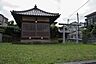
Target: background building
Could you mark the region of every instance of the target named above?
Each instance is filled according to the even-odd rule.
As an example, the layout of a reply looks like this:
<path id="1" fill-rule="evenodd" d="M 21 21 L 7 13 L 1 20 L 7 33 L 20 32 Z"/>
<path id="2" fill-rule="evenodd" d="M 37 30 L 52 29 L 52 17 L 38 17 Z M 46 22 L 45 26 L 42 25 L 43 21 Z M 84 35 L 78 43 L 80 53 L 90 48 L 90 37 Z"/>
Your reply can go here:
<path id="1" fill-rule="evenodd" d="M 1 13 L 0 16 L 0 26 L 7 26 L 8 20 L 8 18 L 4 17 Z"/>
<path id="2" fill-rule="evenodd" d="M 96 12 L 94 12 L 85 16 L 86 17 L 85 21 L 86 19 L 86 24 L 85 25 L 87 26 L 96 24 Z"/>
<path id="3" fill-rule="evenodd" d="M 91 13 L 85 16 L 86 17 L 85 21 L 86 19 L 85 26 L 85 30 L 83 32 L 83 41 L 86 43 L 95 43 L 96 41 L 96 12 L 92 12 L 94 13 Z"/>
<path id="4" fill-rule="evenodd" d="M 2 42 L 3 36 L 2 32 L 4 32 L 4 31 L 3 27 L 7 27 L 8 19 L 1 14 L 0 15 L 0 42 Z"/>
<path id="5" fill-rule="evenodd" d="M 77 39 L 76 35 L 77 37 L 77 28 L 78 22 L 73 22 L 69 24 L 65 24 L 65 40 L 67 40 L 76 41 Z M 79 25 L 78 36 L 78 40 L 81 41 L 82 41 L 82 27 L 84 23 L 79 23 L 80 27 Z M 62 33 L 62 35 L 60 34 L 62 37 L 63 35 L 63 27 L 61 27 L 60 29 L 59 27 L 59 32 Z"/>

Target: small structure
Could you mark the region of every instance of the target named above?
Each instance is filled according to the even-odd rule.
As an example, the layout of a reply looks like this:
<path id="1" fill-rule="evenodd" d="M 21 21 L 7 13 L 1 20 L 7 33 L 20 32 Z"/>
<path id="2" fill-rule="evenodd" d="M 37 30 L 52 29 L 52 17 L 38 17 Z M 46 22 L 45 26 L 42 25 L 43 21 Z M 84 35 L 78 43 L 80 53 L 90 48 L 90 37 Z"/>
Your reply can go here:
<path id="1" fill-rule="evenodd" d="M 17 23 L 17 24 L 21 29 L 21 42 L 50 42 L 50 25 L 61 15 L 58 13 L 52 13 L 46 12 L 42 10 L 41 10 L 38 8 L 37 7 L 35 4 L 34 8 L 28 10 L 22 11 L 11 11 L 12 14 Z"/>

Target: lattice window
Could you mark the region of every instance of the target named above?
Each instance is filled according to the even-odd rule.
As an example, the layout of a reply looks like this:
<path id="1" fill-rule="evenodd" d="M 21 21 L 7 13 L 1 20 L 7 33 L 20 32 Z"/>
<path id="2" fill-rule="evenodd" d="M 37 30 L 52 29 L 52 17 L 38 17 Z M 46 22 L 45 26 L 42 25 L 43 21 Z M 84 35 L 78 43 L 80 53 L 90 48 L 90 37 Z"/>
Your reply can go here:
<path id="1" fill-rule="evenodd" d="M 37 26 L 37 31 L 49 31 L 49 24 L 47 23 L 38 23 Z"/>
<path id="2" fill-rule="evenodd" d="M 31 36 L 35 37 L 33 36 L 40 37 L 45 37 L 50 36 L 50 30 L 49 25 L 51 24 L 45 23 L 23 23 L 22 26 L 22 36 L 33 37 Z"/>
<path id="3" fill-rule="evenodd" d="M 22 26 L 22 30 L 25 31 L 35 31 L 36 29 L 35 24 L 33 23 L 23 23 Z"/>

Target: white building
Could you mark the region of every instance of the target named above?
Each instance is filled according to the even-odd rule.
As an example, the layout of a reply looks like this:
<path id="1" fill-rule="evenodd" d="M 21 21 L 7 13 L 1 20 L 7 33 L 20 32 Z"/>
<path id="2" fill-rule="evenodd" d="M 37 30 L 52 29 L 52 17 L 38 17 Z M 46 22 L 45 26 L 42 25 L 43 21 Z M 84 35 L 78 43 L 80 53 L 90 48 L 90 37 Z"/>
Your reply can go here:
<path id="1" fill-rule="evenodd" d="M 71 40 L 76 41 L 77 39 L 77 29 L 78 25 L 77 27 L 78 23 L 79 22 L 73 22 L 69 24 L 65 24 L 65 39 L 67 40 Z M 81 28 L 82 30 L 81 26 L 82 28 L 84 23 L 79 23 L 80 27 L 79 25 L 78 36 L 78 40 L 81 41 L 82 39 L 82 33 Z M 59 28 L 59 32 L 61 33 L 63 33 L 63 28 L 62 26 L 60 30 Z M 63 35 L 64 34 L 62 34 L 62 35 Z"/>
<path id="2" fill-rule="evenodd" d="M 8 22 L 8 19 L 1 14 L 0 15 L 0 42 L 2 42 L 2 27 L 6 27 Z"/>
<path id="3" fill-rule="evenodd" d="M 8 20 L 8 18 L 4 17 L 1 13 L 0 16 L 0 26 L 7 26 Z"/>
<path id="4" fill-rule="evenodd" d="M 79 22 L 73 22 L 69 25 L 69 29 L 67 30 L 69 30 L 68 39 L 72 40 L 76 40 L 77 39 L 76 35 L 77 37 L 77 28 L 80 28 L 78 30 L 78 39 L 81 40 L 82 40 L 82 34 L 81 30 L 81 23 L 79 23 L 80 25 L 79 27 L 77 27 L 78 23 Z"/>

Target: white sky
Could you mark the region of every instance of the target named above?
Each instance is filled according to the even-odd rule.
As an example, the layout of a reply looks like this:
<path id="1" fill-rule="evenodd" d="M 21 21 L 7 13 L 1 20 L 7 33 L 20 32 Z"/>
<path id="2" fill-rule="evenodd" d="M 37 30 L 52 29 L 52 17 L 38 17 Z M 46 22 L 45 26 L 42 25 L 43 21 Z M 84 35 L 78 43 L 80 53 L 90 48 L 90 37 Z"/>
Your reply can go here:
<path id="1" fill-rule="evenodd" d="M 14 20 L 10 12 L 10 11 L 15 10 L 20 10 L 18 11 L 23 10 L 25 10 L 33 8 L 35 4 L 36 4 L 39 9 L 49 12 L 56 13 L 60 13 L 61 15 L 56 21 L 60 23 L 66 23 L 68 18 L 69 18 L 69 16 L 80 7 L 87 1 L 89 0 L 0 0 L 0 13 L 2 14 L 10 20 Z M 84 22 L 84 18 L 85 20 L 84 16 L 93 12 L 96 11 L 95 8 L 96 10 L 96 0 L 90 0 L 87 4 L 78 11 L 80 18 L 80 22 Z M 74 15 L 70 17 L 70 19 L 74 19 L 69 22 L 77 21 L 76 20 L 76 14 L 77 12 L 73 14 Z"/>

